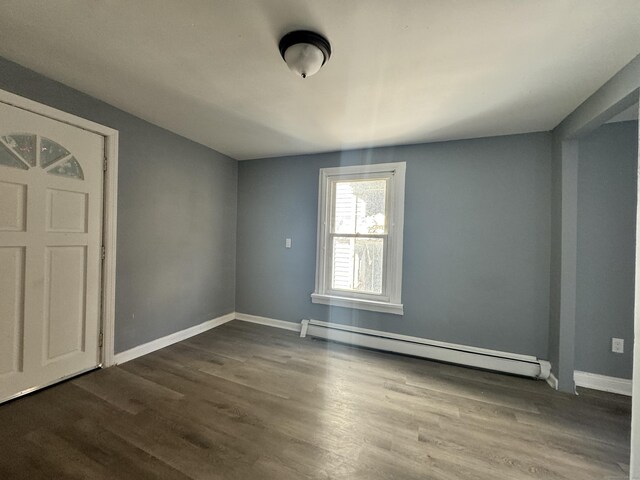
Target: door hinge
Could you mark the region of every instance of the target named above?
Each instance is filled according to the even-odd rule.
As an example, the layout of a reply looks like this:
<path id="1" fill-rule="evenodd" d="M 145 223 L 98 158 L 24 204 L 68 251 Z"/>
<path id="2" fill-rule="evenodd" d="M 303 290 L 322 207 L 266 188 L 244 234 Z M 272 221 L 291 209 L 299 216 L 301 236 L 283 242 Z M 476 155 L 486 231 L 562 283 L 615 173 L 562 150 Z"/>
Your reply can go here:
<path id="1" fill-rule="evenodd" d="M 101 332 L 99 333 L 98 346 L 101 347 L 103 346 L 103 332 Z"/>
<path id="2" fill-rule="evenodd" d="M 109 160 L 105 157 L 104 156 L 103 163 L 103 171 L 107 171 L 108 161 Z"/>
<path id="3" fill-rule="evenodd" d="M 104 260 L 106 255 L 106 250 L 104 246 L 102 246 L 101 249 L 101 259 Z"/>

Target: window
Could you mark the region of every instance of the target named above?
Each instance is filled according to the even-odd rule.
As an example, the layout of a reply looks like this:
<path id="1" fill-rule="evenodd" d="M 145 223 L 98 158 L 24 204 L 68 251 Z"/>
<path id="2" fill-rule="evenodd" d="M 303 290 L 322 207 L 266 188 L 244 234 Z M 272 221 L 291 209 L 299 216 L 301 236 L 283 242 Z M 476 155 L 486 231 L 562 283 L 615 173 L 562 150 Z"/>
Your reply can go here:
<path id="1" fill-rule="evenodd" d="M 64 176 L 84 180 L 83 171 L 79 163 L 71 153 L 59 144 L 44 137 L 28 133 L 20 133 L 0 136 L 0 166 L 4 166 L 26 170 L 36 166 L 37 164 L 49 174 Z"/>
<path id="2" fill-rule="evenodd" d="M 404 202 L 405 162 L 320 169 L 317 266 L 316 267 L 316 288 L 312 296 L 312 302 L 402 315 L 401 293 Z"/>

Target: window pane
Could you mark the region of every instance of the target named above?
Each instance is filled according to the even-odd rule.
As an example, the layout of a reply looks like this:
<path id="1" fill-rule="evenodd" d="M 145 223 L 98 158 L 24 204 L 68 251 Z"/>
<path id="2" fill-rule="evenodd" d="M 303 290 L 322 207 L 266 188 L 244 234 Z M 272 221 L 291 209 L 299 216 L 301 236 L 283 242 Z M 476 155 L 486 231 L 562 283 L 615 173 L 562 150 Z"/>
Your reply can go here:
<path id="1" fill-rule="evenodd" d="M 50 174 L 59 175 L 74 178 L 80 179 L 84 179 L 82 169 L 75 157 L 70 157 L 69 159 L 47 171 Z"/>
<path id="2" fill-rule="evenodd" d="M 40 159 L 41 167 L 45 168 L 51 165 L 62 158 L 70 155 L 69 151 L 60 145 L 46 138 L 41 138 L 41 148 Z"/>
<path id="3" fill-rule="evenodd" d="M 29 134 L 14 134 L 16 135 L 5 136 L 1 138 L 10 146 L 31 166 L 35 166 L 36 148 L 35 135 Z"/>
<path id="4" fill-rule="evenodd" d="M 13 153 L 3 145 L 0 143 L 0 165 L 17 168 L 25 170 L 28 170 L 28 166 L 24 163 L 15 157 Z"/>
<path id="5" fill-rule="evenodd" d="M 382 294 L 384 238 L 378 238 L 334 237 L 333 242 L 332 277 L 332 289 L 374 294 Z"/>
<path id="6" fill-rule="evenodd" d="M 386 233 L 385 211 L 387 179 L 378 179 L 374 180 L 354 181 L 335 181 L 335 196 L 333 233 L 354 234 L 377 234 Z"/>

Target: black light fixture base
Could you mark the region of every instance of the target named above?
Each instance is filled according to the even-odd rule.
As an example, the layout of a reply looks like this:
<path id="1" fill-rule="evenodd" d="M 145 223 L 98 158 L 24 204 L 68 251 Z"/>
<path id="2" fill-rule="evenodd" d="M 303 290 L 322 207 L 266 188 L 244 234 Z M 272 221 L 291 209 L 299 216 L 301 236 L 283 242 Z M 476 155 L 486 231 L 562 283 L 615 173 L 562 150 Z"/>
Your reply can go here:
<path id="1" fill-rule="evenodd" d="M 282 57 L 284 60 L 286 50 L 290 47 L 297 44 L 304 43 L 310 44 L 315 46 L 321 50 L 324 56 L 323 65 L 328 61 L 331 55 L 331 47 L 329 41 L 324 37 L 314 32 L 305 30 L 300 30 L 294 31 L 288 33 L 282 37 L 279 43 L 279 49 Z"/>

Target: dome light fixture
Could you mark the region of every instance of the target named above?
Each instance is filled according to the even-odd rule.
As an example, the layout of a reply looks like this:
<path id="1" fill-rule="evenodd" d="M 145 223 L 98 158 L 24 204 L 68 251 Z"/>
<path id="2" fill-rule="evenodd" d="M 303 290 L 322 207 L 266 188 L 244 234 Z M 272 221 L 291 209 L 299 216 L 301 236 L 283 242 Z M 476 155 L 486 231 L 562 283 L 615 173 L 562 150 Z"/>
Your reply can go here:
<path id="1" fill-rule="evenodd" d="M 291 71 L 304 78 L 313 75 L 318 72 L 323 65 L 329 60 L 331 53 L 331 46 L 327 39 L 320 35 L 314 32 L 303 30 L 299 30 L 290 32 L 283 36 L 279 43 L 279 49 L 282 56 Z"/>

